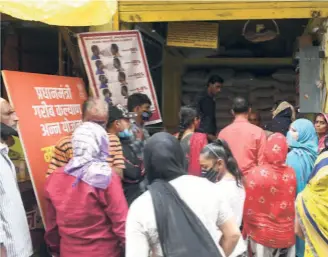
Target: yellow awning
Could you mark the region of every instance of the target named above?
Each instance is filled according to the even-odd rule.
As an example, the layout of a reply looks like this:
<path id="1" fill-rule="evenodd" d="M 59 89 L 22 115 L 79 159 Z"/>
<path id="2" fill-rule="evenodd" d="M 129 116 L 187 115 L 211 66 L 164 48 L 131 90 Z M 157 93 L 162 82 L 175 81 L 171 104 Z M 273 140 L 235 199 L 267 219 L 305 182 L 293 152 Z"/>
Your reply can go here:
<path id="1" fill-rule="evenodd" d="M 3 1 L 0 1 L 0 12 L 22 20 L 37 21 L 52 25 L 65 26 L 89 26 L 102 25 L 110 22 L 117 9 L 117 0 L 7 0 Z"/>

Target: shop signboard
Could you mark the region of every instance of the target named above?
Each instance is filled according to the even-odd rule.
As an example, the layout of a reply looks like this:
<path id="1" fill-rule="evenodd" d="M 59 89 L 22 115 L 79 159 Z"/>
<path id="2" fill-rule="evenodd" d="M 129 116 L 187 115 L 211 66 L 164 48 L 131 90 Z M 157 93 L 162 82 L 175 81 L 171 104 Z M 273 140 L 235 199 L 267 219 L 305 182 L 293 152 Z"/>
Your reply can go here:
<path id="1" fill-rule="evenodd" d="M 127 106 L 127 102 L 128 96 L 134 93 L 144 93 L 150 97 L 152 104 L 151 108 L 152 116 L 147 125 L 158 123 L 162 121 L 157 99 L 149 69 L 142 39 L 139 31 L 121 31 L 119 32 L 94 32 L 78 34 L 79 46 L 82 57 L 89 81 L 92 95 L 105 99 L 108 103 L 119 104 L 123 106 Z"/>
<path id="2" fill-rule="evenodd" d="M 88 98 L 85 90 L 83 81 L 79 78 L 57 76 L 10 71 L 1 71 L 10 101 L 19 118 L 18 127 L 19 136 L 23 146 L 24 152 L 37 201 L 43 220 L 45 216 L 44 188 L 46 179 L 46 172 L 53 153 L 53 149 L 55 145 L 61 137 L 69 135 L 81 123 L 82 103 Z"/>
<path id="3" fill-rule="evenodd" d="M 183 47 L 196 48 L 200 48 L 217 49 L 219 44 L 218 43 L 218 39 L 219 27 L 218 23 L 202 22 L 168 22 L 167 44 L 168 46 Z"/>

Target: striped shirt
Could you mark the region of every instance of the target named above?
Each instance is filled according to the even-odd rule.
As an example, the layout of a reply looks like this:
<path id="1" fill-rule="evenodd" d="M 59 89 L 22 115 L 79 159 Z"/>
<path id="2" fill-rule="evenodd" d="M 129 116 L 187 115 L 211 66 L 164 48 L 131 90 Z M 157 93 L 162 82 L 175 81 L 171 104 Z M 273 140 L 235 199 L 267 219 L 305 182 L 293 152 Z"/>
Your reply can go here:
<path id="1" fill-rule="evenodd" d="M 6 249 L 7 257 L 30 257 L 33 253 L 32 244 L 28 225 L 26 215 L 16 179 L 16 172 L 13 164 L 8 156 L 8 147 L 5 145 L 0 143 L 0 196 L 0 244 Z"/>
<path id="2" fill-rule="evenodd" d="M 111 167 L 114 167 L 120 169 L 125 169 L 125 164 L 123 155 L 122 146 L 118 136 L 110 133 L 109 135 L 108 133 L 109 139 L 109 144 L 110 142 L 109 149 L 109 157 L 108 162 L 109 162 Z"/>
<path id="3" fill-rule="evenodd" d="M 61 138 L 55 147 L 53 155 L 48 168 L 46 176 L 48 176 L 54 171 L 58 168 L 65 166 L 73 156 L 72 135 Z M 113 134 L 108 134 L 109 140 L 109 156 L 108 161 L 111 167 L 121 169 L 125 169 L 122 147 L 119 138 Z"/>
<path id="4" fill-rule="evenodd" d="M 48 168 L 46 176 L 47 175 L 48 176 L 54 171 L 58 168 L 65 166 L 73 156 L 72 139 L 72 135 L 64 137 L 63 138 L 59 140 L 54 149 L 53 155 Z"/>

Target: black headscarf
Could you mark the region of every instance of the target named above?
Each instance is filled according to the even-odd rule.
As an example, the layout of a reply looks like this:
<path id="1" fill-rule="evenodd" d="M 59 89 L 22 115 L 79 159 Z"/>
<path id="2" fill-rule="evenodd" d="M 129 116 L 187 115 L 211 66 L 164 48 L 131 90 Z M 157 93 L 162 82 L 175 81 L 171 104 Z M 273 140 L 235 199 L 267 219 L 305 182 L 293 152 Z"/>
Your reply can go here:
<path id="1" fill-rule="evenodd" d="M 293 113 L 291 109 L 292 108 L 287 108 L 279 113 L 273 118 L 271 122 L 270 122 L 265 126 L 265 130 L 267 130 L 274 133 L 280 133 L 286 136 L 290 126 L 293 121 L 292 118 Z"/>
<path id="2" fill-rule="evenodd" d="M 182 200 L 174 187 L 167 182 L 178 177 L 187 174 L 184 168 L 185 156 L 178 140 L 171 135 L 165 132 L 160 132 L 151 137 L 146 144 L 144 154 L 144 163 L 150 184 L 149 189 L 154 207 L 158 234 L 164 257 L 197 257 L 201 256 L 214 257 L 222 257 L 215 242 L 202 222 L 193 212 L 187 204 Z"/>
<path id="3" fill-rule="evenodd" d="M 144 164 L 149 183 L 151 184 L 154 180 L 159 179 L 166 181 L 169 181 L 187 173 L 185 169 L 185 156 L 182 149 L 179 141 L 175 137 L 168 133 L 164 132 L 159 132 L 152 136 L 147 142 L 144 151 Z"/>

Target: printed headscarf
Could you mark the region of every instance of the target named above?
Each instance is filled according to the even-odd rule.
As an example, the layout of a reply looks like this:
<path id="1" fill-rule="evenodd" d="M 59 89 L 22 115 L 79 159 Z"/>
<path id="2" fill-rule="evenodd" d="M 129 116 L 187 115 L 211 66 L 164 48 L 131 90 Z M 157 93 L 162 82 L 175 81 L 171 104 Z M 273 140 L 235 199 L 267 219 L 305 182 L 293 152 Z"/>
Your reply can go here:
<path id="1" fill-rule="evenodd" d="M 265 162 L 272 165 L 276 167 L 280 167 L 285 166 L 286 158 L 287 158 L 288 148 L 287 141 L 285 136 L 279 133 L 275 133 L 268 137 L 264 154 L 265 156 Z"/>
<path id="2" fill-rule="evenodd" d="M 109 140 L 106 132 L 102 126 L 92 122 L 85 122 L 74 131 L 72 139 L 73 153 L 73 157 L 65 167 L 64 169 L 66 173 L 77 178 L 75 185 L 81 180 L 86 183 L 96 188 L 105 189 L 108 187 L 111 177 L 112 171 L 107 161 L 106 161 L 109 155 Z"/>

